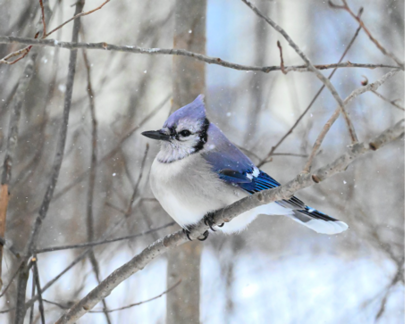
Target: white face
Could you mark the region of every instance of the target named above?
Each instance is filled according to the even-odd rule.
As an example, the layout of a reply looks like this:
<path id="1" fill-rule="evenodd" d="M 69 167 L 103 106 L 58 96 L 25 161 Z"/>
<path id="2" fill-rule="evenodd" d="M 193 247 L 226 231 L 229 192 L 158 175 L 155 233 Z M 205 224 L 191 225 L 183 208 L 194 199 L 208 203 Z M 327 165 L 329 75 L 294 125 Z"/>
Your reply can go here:
<path id="1" fill-rule="evenodd" d="M 161 148 L 157 157 L 160 162 L 167 163 L 182 159 L 200 150 L 206 141 L 208 122 L 198 121 L 192 122 L 188 120 L 180 120 L 177 125 L 169 128 L 167 127 L 161 129 L 161 132 L 171 136 L 169 141 L 161 141 Z"/>

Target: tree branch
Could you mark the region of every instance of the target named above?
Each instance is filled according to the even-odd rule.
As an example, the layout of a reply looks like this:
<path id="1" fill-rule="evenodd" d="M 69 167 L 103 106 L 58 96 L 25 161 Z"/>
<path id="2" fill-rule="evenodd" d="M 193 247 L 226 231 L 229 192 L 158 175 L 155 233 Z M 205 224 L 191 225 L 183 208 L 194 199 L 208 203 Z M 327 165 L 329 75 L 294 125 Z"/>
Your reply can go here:
<path id="1" fill-rule="evenodd" d="M 301 50 L 297 45 L 285 31 L 285 30 L 268 17 L 263 14 L 256 6 L 247 0 L 242 0 L 256 15 L 263 19 L 274 29 L 278 32 L 287 40 L 289 44 L 302 59 L 306 64 L 308 70 L 314 73 L 320 80 L 330 91 L 334 98 L 337 102 L 345 119 L 352 143 L 353 144 L 358 142 L 357 136 L 353 125 L 349 116 L 346 111 L 343 101 L 329 79 L 324 76 L 312 63 L 309 59 Z"/>
<path id="2" fill-rule="evenodd" d="M 288 199 L 297 191 L 310 186 L 317 182 L 322 181 L 340 172 L 345 171 L 350 164 L 359 157 L 372 150 L 376 150 L 386 144 L 400 137 L 405 133 L 404 120 L 402 120 L 369 142 L 356 144 L 350 147 L 348 151 L 331 163 L 319 169 L 312 175 L 299 175 L 294 179 L 283 186 L 276 188 L 260 192 L 244 198 L 223 209 L 216 211 L 214 215 L 213 219 L 216 224 L 220 224 L 231 220 L 235 217 L 255 207 L 278 200 Z M 97 303 L 110 294 L 115 287 L 138 271 L 143 269 L 149 262 L 171 249 L 189 241 L 182 230 L 155 241 L 131 260 L 116 270 L 89 293 L 57 321 L 57 324 L 74 323 L 83 315 L 94 307 Z M 195 239 L 208 229 L 202 219 L 191 231 L 190 237 Z M 312 180 L 315 176 L 318 181 Z"/>
<path id="3" fill-rule="evenodd" d="M 342 0 L 343 5 L 337 5 L 333 3 L 333 2 L 329 0 L 328 2 L 331 7 L 335 9 L 342 9 L 348 12 L 359 24 L 363 29 L 369 38 L 383 54 L 389 57 L 393 60 L 403 69 L 405 68 L 404 63 L 400 60 L 391 52 L 387 50 L 381 45 L 377 39 L 375 39 L 367 28 L 364 23 L 358 15 L 355 15 L 348 5 L 346 0 Z"/>
<path id="4" fill-rule="evenodd" d="M 58 47 L 72 50 L 75 49 L 91 49 L 122 52 L 135 54 L 158 55 L 177 55 L 189 57 L 205 62 L 209 64 L 214 64 L 237 70 L 248 71 L 258 71 L 268 73 L 274 71 L 281 71 L 281 66 L 261 66 L 263 67 L 245 65 L 229 62 L 217 57 L 211 57 L 201 54 L 179 49 L 146 48 L 126 45 L 124 46 L 109 44 L 105 42 L 95 43 L 71 42 L 65 42 L 53 39 L 37 39 L 8 36 L 0 36 L 0 44 L 5 44 L 16 43 L 37 46 Z M 368 69 L 384 68 L 403 69 L 398 66 L 379 64 L 372 64 L 345 62 L 340 64 L 332 64 L 314 65 L 315 69 L 322 70 L 337 68 L 370 68 Z M 306 65 L 297 65 L 295 66 L 284 66 L 284 71 L 289 72 L 293 71 L 298 72 L 312 72 Z"/>
<path id="5" fill-rule="evenodd" d="M 325 84 L 323 84 L 311 101 L 308 106 L 298 118 L 296 121 L 288 131 L 271 149 L 264 159 L 256 166 L 259 168 L 268 162 L 269 158 L 274 155 L 275 155 L 275 151 L 293 131 L 297 126 L 313 105 L 319 96 L 325 88 Z M 359 26 L 351 40 L 344 51 L 338 62 L 340 64 L 351 47 L 352 46 L 360 31 L 361 27 Z M 331 79 L 337 70 L 337 66 L 330 74 L 327 79 Z M 283 59 L 281 54 L 281 67 L 283 64 Z M 279 48 L 281 48 L 279 41 L 278 43 Z"/>
<path id="6" fill-rule="evenodd" d="M 48 211 L 49 205 L 53 195 L 62 163 L 67 133 L 67 129 L 71 104 L 75 72 L 76 67 L 77 51 L 73 50 L 70 54 L 69 64 L 63 114 L 63 118 L 59 135 L 59 139 L 57 145 L 56 155 L 53 164 L 50 180 L 41 206 L 32 228 L 31 233 L 24 252 L 23 260 L 28 260 L 35 249 L 42 223 L 46 216 Z M 18 280 L 15 323 L 18 324 L 23 324 L 26 312 L 25 302 L 26 296 L 26 287 L 28 274 L 24 267 L 19 275 Z M 79 30 L 80 30 L 80 19 L 76 19 L 73 26 L 72 41 L 77 42 Z M 84 4 L 84 0 L 79 0 L 76 5 L 76 15 L 82 10 Z"/>
<path id="7" fill-rule="evenodd" d="M 337 108 L 333 114 L 324 126 L 321 132 L 318 136 L 316 140 L 312 150 L 309 158 L 302 172 L 303 173 L 309 173 L 313 162 L 314 157 L 316 156 L 319 149 L 326 135 L 332 126 L 339 116 L 340 112 L 340 108 Z M 379 79 L 375 82 L 357 89 L 352 92 L 344 101 L 345 106 L 350 102 L 356 97 L 366 92 L 370 91 L 374 91 L 380 87 L 387 79 L 394 75 L 400 70 L 392 70 L 386 74 Z"/>

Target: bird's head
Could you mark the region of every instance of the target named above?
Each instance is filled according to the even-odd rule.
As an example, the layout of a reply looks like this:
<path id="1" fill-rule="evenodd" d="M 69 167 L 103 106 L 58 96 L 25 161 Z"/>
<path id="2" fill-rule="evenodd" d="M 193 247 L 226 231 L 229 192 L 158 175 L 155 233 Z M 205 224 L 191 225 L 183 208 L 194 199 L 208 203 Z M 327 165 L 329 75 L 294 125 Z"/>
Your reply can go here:
<path id="1" fill-rule="evenodd" d="M 193 102 L 179 109 L 170 115 L 160 130 L 143 132 L 142 135 L 161 141 L 161 149 L 158 158 L 160 162 L 168 163 L 185 158 L 187 156 L 197 152 L 203 149 L 204 145 L 207 141 L 207 131 L 210 123 L 207 118 L 203 99 L 204 95 L 199 95 Z"/>

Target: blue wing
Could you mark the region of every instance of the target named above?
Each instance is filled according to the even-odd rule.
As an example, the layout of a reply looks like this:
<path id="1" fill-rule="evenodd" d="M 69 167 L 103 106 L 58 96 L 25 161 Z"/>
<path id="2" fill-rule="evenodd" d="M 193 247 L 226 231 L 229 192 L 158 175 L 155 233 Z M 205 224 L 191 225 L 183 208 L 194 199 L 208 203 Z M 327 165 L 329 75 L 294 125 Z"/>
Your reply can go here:
<path id="1" fill-rule="evenodd" d="M 206 147 L 212 148 L 203 150 L 201 154 L 207 162 L 211 165 L 213 172 L 217 173 L 220 179 L 226 182 L 241 188 L 251 194 L 264 190 L 274 188 L 280 186 L 279 182 L 272 178 L 266 173 L 258 169 L 247 156 L 228 140 L 222 132 L 211 122 L 208 131 L 208 142 Z M 296 210 L 312 211 L 311 207 L 307 207 L 299 198 L 293 197 L 290 199 L 277 202 L 284 207 Z"/>

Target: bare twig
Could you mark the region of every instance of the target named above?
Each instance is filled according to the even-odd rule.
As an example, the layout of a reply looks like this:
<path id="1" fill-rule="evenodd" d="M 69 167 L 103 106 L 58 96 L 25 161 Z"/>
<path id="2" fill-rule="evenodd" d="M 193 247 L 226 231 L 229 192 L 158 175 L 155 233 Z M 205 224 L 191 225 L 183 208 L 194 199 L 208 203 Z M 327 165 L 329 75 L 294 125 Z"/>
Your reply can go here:
<path id="1" fill-rule="evenodd" d="M 43 0 L 39 0 L 40 5 L 41 9 L 41 19 L 43 27 L 42 30 L 42 35 L 41 39 L 44 39 L 70 22 L 80 17 L 88 15 L 96 11 L 101 9 L 106 3 L 110 2 L 110 0 L 106 0 L 103 4 L 96 8 L 87 12 L 82 12 L 74 16 L 48 33 L 46 31 L 47 26 L 45 10 Z M 14 64 L 25 57 L 31 50 L 32 46 L 28 46 L 22 49 L 11 53 L 2 59 L 0 59 L 0 64 L 6 64 L 10 65 Z M 13 61 L 7 61 L 12 57 L 17 56 L 21 55 L 19 58 Z M 35 36 L 35 40 L 38 37 L 39 33 L 38 31 Z M 48 8 L 49 16 L 51 15 L 50 12 L 49 5 Z M 81 1 L 84 3 L 84 0 L 78 0 Z"/>
<path id="2" fill-rule="evenodd" d="M 41 290 L 42 293 L 46 291 L 66 273 L 87 256 L 90 251 L 94 246 L 132 238 L 141 236 L 156 232 L 160 230 L 174 225 L 176 223 L 172 222 L 157 228 L 146 231 L 145 232 L 128 236 L 114 239 L 106 239 L 102 241 L 78 244 L 70 246 L 54 247 L 41 250 L 40 249 L 40 253 L 66 249 L 69 248 L 76 248 L 89 247 L 84 251 L 64 269 L 55 277 L 48 282 Z M 106 237 L 122 222 L 119 219 L 118 222 L 109 228 L 107 232 L 102 235 L 102 238 Z M 38 299 L 38 295 L 36 295 L 26 302 L 25 307 L 27 308 L 32 306 Z M 0 314 L 10 312 L 16 308 L 12 308 L 1 310 Z M 19 272 L 19 268 L 16 272 L 15 277 Z M 6 289 L 1 293 L 4 294 Z M 13 279 L 12 279 L 8 286 L 10 285 Z M 22 261 L 21 265 L 24 263 Z"/>
<path id="3" fill-rule="evenodd" d="M 44 38 L 48 37 L 50 35 L 61 28 L 65 25 L 74 20 L 80 17 L 88 15 L 99 10 L 106 4 L 109 2 L 110 2 L 110 0 L 106 0 L 106 1 L 96 8 L 87 12 L 83 12 L 76 14 L 71 18 L 55 28 L 51 31 L 45 34 Z"/>
<path id="4" fill-rule="evenodd" d="M 398 268 L 392 280 L 389 285 L 385 288 L 385 293 L 382 299 L 380 308 L 377 313 L 375 317 L 375 320 L 379 320 L 380 318 L 383 314 L 384 313 L 386 304 L 388 300 L 390 291 L 393 286 L 397 284 L 400 280 L 403 281 L 402 279 L 403 267 L 405 263 L 405 257 L 403 257 L 401 261 L 397 263 Z"/>
<path id="5" fill-rule="evenodd" d="M 43 26 L 43 29 L 42 38 L 45 38 L 46 36 L 46 27 L 47 29 L 46 25 L 45 16 L 45 11 L 44 7 L 43 0 L 39 0 L 40 5 L 41 9 L 41 18 Z"/>
<path id="6" fill-rule="evenodd" d="M 23 263 L 23 261 L 21 261 L 18 266 L 16 270 L 12 276 L 9 282 L 3 290 L 0 295 L 0 298 L 4 296 L 8 289 L 11 285 L 13 281 L 16 277 L 19 272 L 19 270 L 21 267 Z"/>
<path id="7" fill-rule="evenodd" d="M 55 189 L 63 158 L 70 110 L 76 65 L 77 51 L 73 50 L 70 54 L 69 64 L 63 114 L 63 118 L 59 135 L 59 139 L 57 145 L 56 155 L 53 163 L 50 180 L 41 206 L 32 228 L 31 233 L 24 252 L 24 259 L 28 259 L 36 248 L 38 237 L 43 221 L 46 217 L 51 200 Z M 24 320 L 26 311 L 25 303 L 26 295 L 27 274 L 22 271 L 18 278 L 18 291 L 16 305 L 16 309 L 15 324 L 22 324 Z M 77 43 L 80 27 L 80 19 L 76 19 L 73 26 L 72 41 Z M 82 11 L 84 3 L 83 1 L 78 1 L 76 5 L 76 14 Z"/>
<path id="8" fill-rule="evenodd" d="M 109 312 L 112 312 L 119 311 L 131 308 L 157 299 L 168 293 L 177 287 L 182 281 L 182 279 L 178 279 L 180 280 L 177 282 L 171 287 L 165 291 L 158 295 L 152 298 L 142 301 L 135 303 L 122 307 L 114 309 L 109 310 Z M 105 310 L 92 310 L 88 312 L 91 313 L 101 313 Z"/>
<path id="9" fill-rule="evenodd" d="M 265 21 L 285 38 L 289 44 L 302 59 L 306 64 L 309 71 L 313 72 L 320 80 L 330 91 L 332 95 L 337 102 L 345 119 L 352 143 L 353 144 L 358 142 L 357 136 L 353 125 L 349 116 L 346 111 L 343 101 L 339 95 L 337 91 L 328 78 L 327 78 L 313 65 L 309 59 L 301 50 L 297 45 L 285 31 L 283 28 L 278 25 L 272 20 L 261 12 L 254 4 L 247 0 L 242 0 L 254 13 Z"/>
<path id="10" fill-rule="evenodd" d="M 308 155 L 307 154 L 303 154 L 287 153 L 273 153 L 272 156 L 288 156 L 303 157 L 308 157 Z"/>
<path id="11" fill-rule="evenodd" d="M 321 132 L 318 136 L 316 140 L 312 150 L 309 158 L 303 169 L 302 173 L 309 173 L 313 162 L 313 160 L 317 153 L 326 135 L 334 123 L 337 119 L 340 113 L 340 108 L 337 108 L 333 114 L 324 126 Z M 352 100 L 356 97 L 366 92 L 378 89 L 386 80 L 394 75 L 399 70 L 392 70 L 375 82 L 363 87 L 357 89 L 352 92 L 344 101 L 345 105 L 346 105 Z"/>
<path id="12" fill-rule="evenodd" d="M 36 304 L 32 304 L 31 306 L 29 319 L 29 323 L 33 323 L 34 309 L 34 305 Z M 35 294 L 36 285 L 35 280 L 32 280 L 32 290 L 31 297 L 33 298 Z M 32 272 L 34 271 L 33 269 Z"/>
<path id="13" fill-rule="evenodd" d="M 144 304 L 157 299 L 167 294 L 178 286 L 182 281 L 182 279 L 181 279 L 177 282 L 171 287 L 165 291 L 158 295 L 152 298 L 142 301 L 125 306 L 119 308 L 108 310 L 108 312 L 114 312 L 123 310 L 127 309 Z M 67 310 L 72 306 L 65 305 L 55 302 L 47 300 L 44 299 L 44 302 L 57 306 L 62 309 Z M 92 310 L 88 312 L 91 313 L 102 313 L 105 311 L 103 310 Z"/>
<path id="14" fill-rule="evenodd" d="M 171 94 L 169 94 L 145 117 L 142 120 L 137 126 L 132 129 L 125 135 L 121 139 L 116 145 L 115 148 L 110 151 L 101 158 L 96 164 L 99 165 L 106 161 L 116 154 L 121 148 L 121 145 L 128 139 L 137 131 L 148 121 L 160 111 L 164 107 L 171 97 Z M 60 191 L 55 194 L 52 202 L 60 198 L 78 183 L 83 180 L 85 176 L 89 174 L 90 169 L 87 169 L 76 178 L 73 182 L 69 184 Z"/>
<path id="15" fill-rule="evenodd" d="M 216 211 L 213 218 L 215 224 L 220 224 L 231 220 L 238 215 L 255 207 L 278 200 L 288 199 L 297 191 L 310 186 L 317 182 L 313 181 L 314 176 L 319 182 L 347 169 L 350 164 L 359 157 L 372 150 L 372 146 L 379 148 L 386 144 L 400 137 L 405 133 L 404 120 L 401 121 L 385 131 L 380 135 L 369 142 L 356 144 L 349 148 L 347 152 L 331 163 L 319 169 L 312 175 L 299 175 L 294 179 L 283 186 L 276 188 L 260 192 L 246 197 L 223 209 Z M 183 231 L 178 231 L 154 242 L 131 260 L 116 270 L 58 320 L 56 324 L 74 323 L 82 316 L 96 305 L 101 300 L 111 293 L 114 288 L 133 274 L 142 269 L 152 260 L 171 249 L 189 241 Z M 191 237 L 196 238 L 202 234 L 208 228 L 202 219 L 195 227 L 191 229 Z"/>
<path id="16" fill-rule="evenodd" d="M 294 130 L 300 122 L 310 109 L 324 89 L 326 84 L 323 84 L 309 104 L 307 108 L 303 112 L 292 126 L 286 133 L 271 149 L 268 153 L 266 157 L 257 165 L 260 167 L 267 163 L 272 155 L 275 155 L 274 152 Z M 355 33 L 339 60 L 337 64 L 340 64 L 351 47 L 352 46 L 360 31 L 361 27 L 359 26 Z M 337 69 L 337 66 L 330 74 L 327 79 L 331 79 L 335 73 Z M 361 15 L 361 10 L 360 13 Z"/>
<path id="17" fill-rule="evenodd" d="M 116 223 L 112 226 L 108 227 L 108 229 L 102 236 L 102 238 L 106 238 L 115 228 L 120 225 L 123 220 L 127 219 L 130 215 L 132 210 L 132 206 L 136 195 L 138 191 L 138 185 L 140 182 L 143 174 L 145 161 L 146 161 L 148 150 L 148 144 L 146 147 L 141 167 L 141 170 L 135 187 L 124 217 L 118 219 Z M 97 244 L 89 244 L 90 247 L 82 253 L 68 266 L 60 273 L 43 287 L 42 292 L 46 291 L 53 284 L 65 273 L 84 258 L 85 256 L 89 254 L 92 249 L 94 245 L 99 245 Z M 34 297 L 24 305 L 25 309 L 30 306 L 36 301 L 35 297 Z M 157 229 L 148 231 L 148 233 L 154 233 Z M 0 311 L 0 313 L 9 311 L 10 310 Z M 105 242 L 100 242 L 101 245 Z"/>
<path id="18" fill-rule="evenodd" d="M 274 71 L 281 71 L 280 66 L 248 66 L 229 62 L 217 57 L 212 57 L 180 49 L 145 48 L 134 46 L 121 46 L 105 43 L 107 42 L 93 43 L 83 43 L 65 42 L 53 39 L 46 39 L 40 40 L 10 36 L 0 36 L 0 44 L 4 44 L 15 43 L 39 46 L 57 47 L 69 49 L 82 49 L 80 48 L 123 52 L 136 54 L 159 55 L 177 55 L 189 57 L 205 62 L 209 64 L 214 64 L 237 70 L 248 71 L 258 71 L 268 73 Z M 341 68 L 367 68 L 371 69 L 380 68 L 394 68 L 402 69 L 398 66 L 379 64 L 370 64 L 346 62 L 339 64 L 330 64 L 314 65 L 315 69 L 322 70 L 331 69 L 336 67 Z M 289 72 L 293 71 L 300 72 L 307 72 L 312 71 L 305 65 L 297 65 L 295 66 L 285 66 L 284 71 Z"/>
<path id="19" fill-rule="evenodd" d="M 34 61 L 37 57 L 35 52 L 27 62 L 22 75 L 19 80 L 17 89 L 13 101 L 13 108 L 10 119 L 9 126 L 6 150 L 6 154 L 4 159 L 1 179 L 0 196 L 0 237 L 5 237 L 6 225 L 6 217 L 9 199 L 10 183 L 11 183 L 13 163 L 18 140 L 18 129 L 22 106 L 25 98 L 25 94 L 27 90 L 34 71 Z M 1 278 L 3 251 L 3 246 L 0 244 L 0 278 Z M 1 279 L 0 280 L 0 287 L 2 284 Z"/>
<path id="20" fill-rule="evenodd" d="M 37 263 L 37 259 L 36 255 L 32 258 L 33 268 L 33 275 L 34 273 L 33 279 L 35 282 L 36 287 L 38 295 L 38 302 L 39 310 L 41 317 L 42 324 L 45 324 L 45 317 L 43 304 L 41 288 L 40 284 L 39 273 Z"/>
<path id="21" fill-rule="evenodd" d="M 279 47 L 280 57 L 280 68 L 283 74 L 287 74 L 287 71 L 285 70 L 283 57 L 283 53 L 281 45 L 279 39 L 277 42 L 278 49 Z"/>
<path id="22" fill-rule="evenodd" d="M 125 213 L 126 218 L 127 217 L 130 216 L 132 212 L 132 208 L 136 195 L 137 195 L 138 187 L 142 178 L 144 172 L 144 168 L 148 153 L 149 149 L 149 145 L 150 144 L 146 143 L 146 148 L 144 153 L 143 158 L 141 165 L 139 176 L 136 183 L 130 200 L 129 205 Z"/>
<path id="23" fill-rule="evenodd" d="M 100 241 L 83 243 L 71 245 L 58 246 L 38 249 L 35 252 L 38 254 L 62 250 L 81 248 L 89 247 L 106 244 L 119 241 L 126 240 L 133 238 L 135 238 L 149 234 L 174 225 L 175 223 L 176 222 L 172 222 L 162 226 L 142 232 L 140 233 L 112 239 L 107 239 Z"/>
<path id="24" fill-rule="evenodd" d="M 398 109 L 403 110 L 401 111 L 405 111 L 405 108 L 401 106 L 396 103 L 394 102 L 396 101 L 392 101 L 388 99 L 376 91 L 375 90 L 371 90 L 372 94 L 373 93 L 380 98 L 385 101 L 392 105 Z"/>
<path id="25" fill-rule="evenodd" d="M 347 11 L 359 24 L 363 29 L 369 38 L 383 54 L 389 57 L 395 61 L 403 70 L 405 67 L 404 63 L 400 60 L 391 52 L 385 49 L 379 42 L 376 38 L 374 38 L 360 17 L 354 13 L 353 12 L 348 5 L 346 0 L 342 0 L 343 5 L 337 5 L 335 4 L 330 0 L 328 2 L 331 7 L 337 9 L 341 9 Z"/>
<path id="26" fill-rule="evenodd" d="M 89 101 L 89 106 L 91 114 L 92 125 L 91 154 L 91 160 L 88 187 L 88 198 L 86 219 L 87 237 L 89 242 L 94 240 L 94 230 L 93 207 L 94 192 L 96 175 L 97 155 L 97 122 L 95 110 L 95 100 L 93 88 L 92 88 L 90 64 L 87 55 L 85 48 L 82 52 L 87 76 L 87 86 L 86 88 Z M 89 259 L 92 265 L 97 282 L 100 283 L 100 266 L 92 249 L 89 255 Z M 111 320 L 107 310 L 107 304 L 105 298 L 102 302 L 107 323 L 111 324 Z"/>
<path id="27" fill-rule="evenodd" d="M 0 64 L 3 64 L 12 65 L 16 63 L 25 57 L 30 51 L 32 47 L 32 45 L 31 45 L 17 51 L 11 53 L 4 57 L 5 58 L 0 59 Z M 7 61 L 11 58 L 20 55 L 22 55 L 13 61 Z"/>

